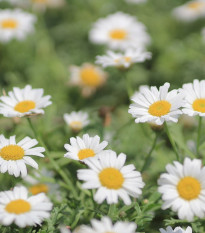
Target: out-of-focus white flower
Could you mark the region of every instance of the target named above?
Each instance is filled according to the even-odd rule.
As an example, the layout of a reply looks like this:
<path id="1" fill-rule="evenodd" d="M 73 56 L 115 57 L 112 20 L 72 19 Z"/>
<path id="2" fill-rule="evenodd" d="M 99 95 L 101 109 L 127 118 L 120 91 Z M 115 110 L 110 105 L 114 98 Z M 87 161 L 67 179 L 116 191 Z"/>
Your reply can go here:
<path id="1" fill-rule="evenodd" d="M 199 18 L 205 17 L 205 1 L 203 0 L 195 0 L 185 3 L 185 4 L 178 7 L 173 10 L 173 16 L 177 18 L 179 20 L 187 22 L 193 21 Z"/>
<path id="2" fill-rule="evenodd" d="M 85 112 L 81 111 L 77 112 L 74 111 L 69 114 L 64 114 L 64 119 L 65 121 L 74 132 L 78 132 L 79 131 L 83 128 L 89 124 L 88 114 Z"/>
<path id="3" fill-rule="evenodd" d="M 19 9 L 9 10 L 10 9 L 6 9 L 4 10 L 0 10 L 0 41 L 4 43 L 6 43 L 12 40 L 12 39 L 23 40 L 27 37 L 27 35 L 32 33 L 33 31 L 34 33 L 34 24 L 36 20 L 36 16 L 32 14 L 23 11 Z"/>
<path id="4" fill-rule="evenodd" d="M 118 53 L 111 51 L 107 51 L 107 54 L 103 56 L 97 56 L 96 59 L 96 64 L 99 64 L 103 66 L 103 67 L 114 66 L 120 68 L 128 68 L 135 63 L 141 63 L 145 61 L 146 59 L 150 59 L 151 57 L 151 53 L 149 52 L 144 51 L 144 49 L 140 48 L 127 48 L 124 53 Z"/>
<path id="5" fill-rule="evenodd" d="M 120 12 L 117 12 L 117 13 L 110 15 L 105 18 L 99 19 L 93 26 L 89 34 L 90 41 L 96 44 L 104 44 L 108 46 L 109 48 L 114 49 L 119 49 L 124 50 L 128 48 L 129 47 L 143 47 L 147 45 L 150 41 L 150 38 L 146 31 L 146 30 L 145 26 L 141 23 L 137 21 L 136 17 Z"/>
<path id="6" fill-rule="evenodd" d="M 125 0 L 126 2 L 131 3 L 138 4 L 147 2 L 147 0 Z"/>
<path id="7" fill-rule="evenodd" d="M 70 84 L 73 85 L 78 86 L 82 88 L 82 95 L 85 96 L 89 96 L 95 92 L 97 88 L 101 87 L 105 82 L 107 78 L 107 73 L 103 71 L 100 67 L 87 63 L 86 63 L 81 66 L 82 67 L 72 66 L 70 68 L 71 75 L 70 78 Z"/>
<path id="8" fill-rule="evenodd" d="M 180 227 L 176 227 L 173 231 L 172 227 L 169 226 L 165 229 L 167 230 L 162 229 L 161 227 L 160 232 L 163 233 L 192 233 L 192 228 L 191 227 L 187 227 L 186 230 L 185 230 Z"/>

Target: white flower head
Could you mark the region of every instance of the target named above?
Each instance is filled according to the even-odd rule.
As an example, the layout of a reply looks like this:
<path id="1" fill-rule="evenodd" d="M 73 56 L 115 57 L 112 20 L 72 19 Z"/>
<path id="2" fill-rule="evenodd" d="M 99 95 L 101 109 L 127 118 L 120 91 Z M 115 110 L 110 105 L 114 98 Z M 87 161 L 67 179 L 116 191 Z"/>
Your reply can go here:
<path id="1" fill-rule="evenodd" d="M 163 233 L 192 233 L 192 228 L 191 227 L 187 227 L 186 230 L 185 230 L 180 227 L 176 227 L 173 231 L 172 227 L 169 226 L 165 229 L 167 230 L 162 229 L 161 227 L 160 232 Z"/>
<path id="2" fill-rule="evenodd" d="M 140 91 L 132 100 L 135 103 L 130 105 L 128 113 L 129 112 L 135 119 L 136 117 L 135 122 L 138 123 L 150 122 L 154 122 L 158 125 L 161 125 L 166 121 L 178 122 L 178 116 L 183 113 L 180 109 L 180 108 L 184 103 L 183 99 L 184 97 L 183 93 L 178 93 L 178 90 L 173 90 L 169 92 L 168 91 L 170 85 L 169 83 L 165 83 L 164 85 L 159 88 L 159 90 L 158 91 L 157 87 L 151 86 L 153 87 L 147 89 L 145 85 Z"/>
<path id="3" fill-rule="evenodd" d="M 125 0 L 126 2 L 131 3 L 137 4 L 144 3 L 148 0 Z"/>
<path id="4" fill-rule="evenodd" d="M 30 137 L 26 137 L 19 142 L 17 144 L 16 141 L 15 136 L 11 136 L 8 140 L 2 135 L 0 135 L 0 172 L 3 173 L 7 172 L 7 170 L 10 175 L 14 175 L 15 177 L 19 177 L 21 173 L 22 178 L 23 177 L 27 175 L 27 171 L 26 164 L 31 166 L 36 169 L 38 169 L 38 164 L 30 157 L 31 155 L 36 156 L 43 157 L 45 156 L 41 153 L 45 151 L 46 150 L 42 147 L 35 147 L 38 143 L 39 142 L 35 139 L 31 139 Z"/>
<path id="5" fill-rule="evenodd" d="M 21 117 L 30 115 L 35 114 L 33 115 L 40 114 L 44 114 L 44 112 L 43 108 L 47 107 L 48 106 L 52 103 L 50 100 L 51 96 L 47 95 L 48 96 L 43 96 L 44 90 L 42 89 L 34 89 L 29 85 L 28 85 L 24 87 L 26 88 L 21 89 L 16 87 L 13 88 L 13 91 L 8 92 L 8 96 L 1 96 L 0 99 L 2 101 L 0 104 L 0 113 L 4 115 L 6 117 Z"/>
<path id="6" fill-rule="evenodd" d="M 97 88 L 101 87 L 106 81 L 107 77 L 107 73 L 103 71 L 100 67 L 88 63 L 84 63 L 81 67 L 75 66 L 71 66 L 70 69 L 71 74 L 70 79 L 70 84 L 73 85 L 78 86 L 82 88 L 82 94 L 85 96 L 89 96 L 95 92 Z"/>
<path id="7" fill-rule="evenodd" d="M 200 81 L 198 80 L 194 80 L 193 83 L 190 83 L 184 84 L 182 89 L 179 91 L 185 95 L 185 103 L 182 110 L 184 114 L 186 114 L 190 116 L 193 116 L 198 115 L 202 117 L 205 117 L 205 80 Z"/>
<path id="8" fill-rule="evenodd" d="M 202 167 L 202 160 L 185 158 L 184 165 L 174 160 L 174 165 L 168 164 L 166 167 L 167 172 L 161 175 L 158 181 L 159 186 L 158 190 L 162 195 L 162 199 L 164 202 L 162 206 L 162 210 L 163 209 L 171 208 L 175 212 L 177 212 L 180 219 L 185 219 L 189 221 L 193 221 L 194 215 L 200 218 L 204 218 L 205 214 L 205 202 L 204 204 L 205 196 L 205 167 Z"/>
<path id="9" fill-rule="evenodd" d="M 89 124 L 88 114 L 85 112 L 81 111 L 77 112 L 74 111 L 69 114 L 64 114 L 64 119 L 65 121 L 74 132 L 78 132 L 79 131 L 83 128 Z"/>
<path id="10" fill-rule="evenodd" d="M 0 10 L 0 42 L 6 43 L 12 40 L 12 39 L 23 40 L 27 37 L 27 35 L 33 32 L 34 30 L 34 24 L 36 20 L 36 16 L 18 9 L 11 10 L 7 9 L 3 10 Z"/>
<path id="11" fill-rule="evenodd" d="M 97 159 L 96 157 L 93 158 L 87 158 L 86 163 L 90 169 L 81 169 L 77 171 L 78 179 L 85 181 L 81 188 L 88 189 L 98 189 L 94 196 L 95 201 L 100 204 L 106 199 L 108 204 L 117 203 L 119 196 L 123 200 L 126 205 L 131 205 L 131 200 L 129 195 L 133 197 L 137 198 L 141 195 L 142 191 L 141 189 L 143 188 L 145 184 L 142 180 L 141 173 L 135 170 L 135 168 L 133 164 L 128 165 L 124 165 L 126 160 L 126 155 L 122 153 L 117 156 L 114 151 L 108 150 L 110 151 L 105 151 L 99 154 Z"/>
<path id="12" fill-rule="evenodd" d="M 137 226 L 134 222 L 126 222 L 118 221 L 114 224 L 112 224 L 111 218 L 103 216 L 101 220 L 92 219 L 91 222 L 91 227 L 84 225 L 81 226 L 74 231 L 74 233 L 106 233 L 110 232 L 115 233 L 125 233 L 123 232 L 130 233 L 135 233 Z"/>
<path id="13" fill-rule="evenodd" d="M 136 63 L 141 63 L 145 61 L 146 59 L 150 59 L 151 57 L 151 53 L 149 52 L 144 51 L 144 49 L 140 48 L 127 48 L 124 53 L 118 53 L 111 51 L 107 51 L 107 54 L 103 56 L 97 56 L 96 59 L 96 64 L 99 64 L 103 66 L 104 67 L 112 66 L 120 68 L 128 68 L 132 65 Z"/>
<path id="14" fill-rule="evenodd" d="M 199 19 L 197 18 L 201 18 L 205 17 L 205 1 L 203 0 L 193 0 L 195 1 L 190 1 L 181 6 L 178 7 L 173 10 L 173 16 L 177 18 L 177 19 L 185 22 L 189 22 Z"/>
<path id="15" fill-rule="evenodd" d="M 64 146 L 67 151 L 69 151 L 63 156 L 65 157 L 76 160 L 80 160 L 82 161 L 90 157 L 93 157 L 98 156 L 99 153 L 103 151 L 108 144 L 107 140 L 100 143 L 100 137 L 98 136 L 91 137 L 87 134 L 85 134 L 84 133 L 83 138 L 80 138 L 78 135 L 75 139 L 74 137 L 70 138 L 70 144 L 65 144 Z"/>
<path id="16" fill-rule="evenodd" d="M 129 47 L 137 46 L 139 47 L 143 47 L 150 43 L 150 38 L 146 31 L 146 30 L 145 26 L 141 23 L 137 21 L 136 17 L 120 12 L 117 12 L 117 13 L 110 15 L 105 18 L 99 19 L 93 26 L 91 30 L 89 35 L 90 41 L 96 44 L 104 44 L 108 46 L 109 48 L 114 49 L 119 49 L 124 50 L 128 48 Z"/>
<path id="17" fill-rule="evenodd" d="M 12 224 L 13 223 L 14 223 L 19 227 L 23 228 L 27 226 L 34 226 L 41 225 L 44 219 L 49 218 L 51 209 L 52 209 L 52 204 L 47 197 L 43 193 L 29 197 L 27 189 L 23 186 L 19 187 L 15 186 L 17 187 L 14 187 L 13 191 L 8 191 L 0 192 L 0 224 L 7 226 Z"/>

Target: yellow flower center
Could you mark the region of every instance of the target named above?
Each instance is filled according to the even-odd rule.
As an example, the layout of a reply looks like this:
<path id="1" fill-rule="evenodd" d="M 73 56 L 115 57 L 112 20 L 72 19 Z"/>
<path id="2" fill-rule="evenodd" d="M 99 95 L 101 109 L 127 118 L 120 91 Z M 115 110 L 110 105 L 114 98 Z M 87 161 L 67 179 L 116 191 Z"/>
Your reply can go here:
<path id="1" fill-rule="evenodd" d="M 171 106 L 171 105 L 168 101 L 164 100 L 159 100 L 161 101 L 158 101 L 154 103 L 150 106 L 148 111 L 151 115 L 160 117 L 161 116 L 165 115 L 170 112 Z"/>
<path id="2" fill-rule="evenodd" d="M 96 87 L 100 85 L 101 83 L 101 76 L 99 72 L 93 67 L 84 67 L 86 68 L 82 68 L 80 74 L 81 79 L 84 84 L 92 87 Z"/>
<path id="3" fill-rule="evenodd" d="M 182 198 L 189 201 L 198 197 L 201 191 L 201 185 L 199 181 L 195 178 L 187 176 L 187 177 L 182 178 L 179 182 L 177 186 L 177 189 L 180 196 Z"/>
<path id="4" fill-rule="evenodd" d="M 193 102 L 192 106 L 194 110 L 200 112 L 205 113 L 205 99 L 201 98 L 203 99 L 197 99 Z"/>
<path id="5" fill-rule="evenodd" d="M 79 151 L 78 154 L 79 159 L 82 160 L 89 157 L 94 157 L 95 156 L 95 152 L 91 149 L 83 149 Z"/>
<path id="6" fill-rule="evenodd" d="M 36 184 L 38 185 L 34 185 L 29 188 L 29 191 L 34 195 L 41 193 L 48 193 L 49 187 L 47 185 L 43 184 Z"/>
<path id="7" fill-rule="evenodd" d="M 23 113 L 27 112 L 35 108 L 36 106 L 35 102 L 34 101 L 26 100 L 27 101 L 22 101 L 17 104 L 16 105 L 14 108 L 14 110 L 19 111 L 17 112 Z"/>
<path id="8" fill-rule="evenodd" d="M 203 2 L 199 2 L 195 1 L 197 2 L 192 2 L 187 5 L 188 7 L 189 8 L 193 10 L 197 10 L 201 8 L 201 7 L 205 5 Z"/>
<path id="9" fill-rule="evenodd" d="M 131 57 L 124 57 L 125 62 L 131 62 Z"/>
<path id="10" fill-rule="evenodd" d="M 24 151 L 20 146 L 16 145 L 10 145 L 3 147 L 0 151 L 0 156 L 5 160 L 19 160 L 23 158 L 24 156 Z"/>
<path id="11" fill-rule="evenodd" d="M 74 121 L 70 123 L 70 126 L 73 130 L 78 131 L 82 129 L 82 122 L 78 121 Z"/>
<path id="12" fill-rule="evenodd" d="M 109 36 L 113 39 L 118 40 L 122 40 L 126 38 L 127 36 L 127 31 L 122 29 L 115 29 L 109 32 Z"/>
<path id="13" fill-rule="evenodd" d="M 30 203 L 24 200 L 20 199 L 12 201 L 6 205 L 5 210 L 10 213 L 13 214 L 22 214 L 30 211 L 31 209 L 31 207 Z"/>
<path id="14" fill-rule="evenodd" d="M 7 29 L 13 29 L 17 28 L 18 24 L 18 22 L 14 19 L 7 19 L 3 20 L 0 24 L 2 28 Z"/>
<path id="15" fill-rule="evenodd" d="M 116 190 L 121 188 L 124 182 L 124 178 L 121 172 L 118 170 L 114 168 L 104 168 L 99 174 L 99 179 L 102 185 L 109 189 L 116 189 Z"/>

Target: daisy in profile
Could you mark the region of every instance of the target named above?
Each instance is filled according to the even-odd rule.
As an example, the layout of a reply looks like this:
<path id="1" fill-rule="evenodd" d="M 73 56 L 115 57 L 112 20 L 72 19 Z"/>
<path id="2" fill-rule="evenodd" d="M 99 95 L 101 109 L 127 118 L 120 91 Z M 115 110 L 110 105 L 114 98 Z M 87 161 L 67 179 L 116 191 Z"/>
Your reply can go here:
<path id="1" fill-rule="evenodd" d="M 185 4 L 178 7 L 173 10 L 173 16 L 179 20 L 186 22 L 188 22 L 196 20 L 199 18 L 201 18 L 205 17 L 205 1 L 203 0 L 193 0 L 195 1 L 190 1 L 186 3 Z"/>
<path id="2" fill-rule="evenodd" d="M 128 68 L 132 65 L 136 63 L 141 63 L 145 61 L 146 59 L 150 59 L 151 57 L 151 53 L 149 52 L 144 51 L 144 49 L 140 48 L 127 48 L 124 53 L 118 53 L 111 51 L 107 51 L 107 54 L 103 56 L 97 56 L 96 59 L 96 64 L 99 64 L 103 66 L 104 67 L 112 66 L 120 68 Z"/>
<path id="3" fill-rule="evenodd" d="M 180 227 L 176 227 L 173 231 L 172 227 L 169 226 L 165 229 L 167 230 L 165 230 L 161 228 L 160 231 L 162 233 L 192 233 L 192 228 L 191 227 L 187 227 L 186 230 L 184 230 Z"/>
<path id="4" fill-rule="evenodd" d="M 8 92 L 8 96 L 1 96 L 0 99 L 2 101 L 0 104 L 0 113 L 4 115 L 6 117 L 18 117 L 29 116 L 33 114 L 35 115 L 40 114 L 44 114 L 44 112 L 43 108 L 47 107 L 48 106 L 52 103 L 50 100 L 51 96 L 47 95 L 48 96 L 43 96 L 44 90 L 42 89 L 34 89 L 29 85 L 28 85 L 24 87 L 26 88 L 21 89 L 16 87 L 13 88 L 13 91 Z"/>
<path id="5" fill-rule="evenodd" d="M 64 114 L 64 119 L 65 121 L 68 125 L 74 132 L 78 132 L 79 131 L 83 129 L 81 128 L 83 128 L 89 124 L 88 114 L 85 112 L 81 111 L 77 112 L 74 111 L 69 114 Z"/>
<path id="6" fill-rule="evenodd" d="M 193 221 L 194 215 L 200 218 L 204 218 L 205 214 L 205 205 L 204 201 L 205 197 L 205 167 L 202 167 L 202 160 L 185 158 L 183 165 L 175 160 L 174 165 L 168 164 L 166 167 L 167 172 L 161 175 L 158 181 L 159 186 L 158 190 L 162 195 L 162 199 L 164 203 L 161 208 L 163 209 L 171 208 L 175 212 L 177 212 L 180 219 L 185 219 L 189 221 Z"/>
<path id="7" fill-rule="evenodd" d="M 200 81 L 198 80 L 194 80 L 193 83 L 188 83 L 183 85 L 182 89 L 180 89 L 181 93 L 183 93 L 185 96 L 185 103 L 182 110 L 184 114 L 186 114 L 190 116 L 193 116 L 198 115 L 202 117 L 205 117 L 205 80 Z"/>
<path id="8" fill-rule="evenodd" d="M 180 108 L 184 103 L 183 99 L 184 97 L 183 93 L 178 93 L 178 90 L 173 90 L 169 92 L 168 91 L 170 85 L 169 83 L 165 83 L 164 85 L 159 88 L 159 90 L 155 87 L 153 86 L 150 88 L 143 87 L 140 91 L 138 95 L 137 95 L 131 100 L 135 103 L 130 105 L 128 113 L 129 112 L 135 119 L 136 117 L 135 122 L 137 123 L 152 122 L 156 123 L 157 125 L 161 125 L 166 121 L 178 122 L 178 116 L 183 113 L 180 109 Z"/>
<path id="9" fill-rule="evenodd" d="M 70 77 L 70 84 L 77 86 L 80 86 L 82 89 L 82 95 L 85 96 L 89 96 L 95 92 L 97 88 L 101 87 L 106 81 L 107 77 L 107 73 L 103 71 L 100 67 L 88 63 L 84 63 L 81 67 L 73 66 L 70 67 L 71 76 Z"/>
<path id="10" fill-rule="evenodd" d="M 92 157 L 98 156 L 99 153 L 103 151 L 108 144 L 107 140 L 100 143 L 100 137 L 98 136 L 91 137 L 87 134 L 85 134 L 84 133 L 83 138 L 78 137 L 78 135 L 75 139 L 74 137 L 70 138 L 70 144 L 65 144 L 64 146 L 67 151 L 69 151 L 63 156 L 65 157 L 76 160 L 80 160 L 82 161 L 87 158 Z"/>
<path id="11" fill-rule="evenodd" d="M 135 170 L 134 164 L 124 165 L 126 160 L 126 155 L 122 153 L 117 156 L 114 151 L 108 150 L 110 151 L 105 151 L 99 154 L 97 158 L 87 158 L 86 163 L 90 169 L 81 169 L 77 171 L 77 175 L 79 180 L 83 180 L 85 182 L 82 186 L 82 188 L 87 189 L 98 189 L 94 196 L 95 201 L 100 204 L 106 199 L 108 204 L 117 203 L 118 201 L 118 197 L 120 197 L 126 205 L 131 205 L 131 200 L 129 195 L 133 197 L 137 198 L 141 195 L 142 191 L 141 189 L 143 188 L 145 184 L 142 180 L 141 173 Z"/>
<path id="12" fill-rule="evenodd" d="M 12 39 L 23 40 L 27 37 L 27 35 L 32 33 L 33 31 L 34 33 L 34 24 L 36 20 L 36 16 L 18 9 L 10 10 L 11 9 L 7 9 L 3 10 L 0 10 L 0 42 L 6 43 L 12 40 Z"/>
<path id="13" fill-rule="evenodd" d="M 110 232 L 115 233 L 122 233 L 126 232 L 127 233 L 135 233 L 137 226 L 134 222 L 126 222 L 118 221 L 114 224 L 112 224 L 112 222 L 110 218 L 108 217 L 102 217 L 102 219 L 100 220 L 92 219 L 91 222 L 91 228 L 90 226 L 82 225 L 73 232 L 76 233 L 106 233 Z"/>
<path id="14" fill-rule="evenodd" d="M 104 44 L 108 46 L 109 48 L 114 49 L 119 49 L 124 50 L 128 48 L 129 47 L 137 46 L 139 47 L 143 47 L 150 43 L 150 38 L 146 31 L 146 30 L 145 26 L 136 19 L 137 18 L 122 12 L 117 12 L 117 13 L 110 15 L 105 18 L 99 19 L 93 26 L 91 30 L 89 35 L 90 41 L 96 44 Z"/>
<path id="15" fill-rule="evenodd" d="M 47 197 L 43 193 L 36 195 L 30 196 L 29 198 L 28 193 L 28 192 L 26 188 L 22 186 L 17 186 L 11 191 L 6 191 L 0 192 L 0 224 L 7 226 L 13 224 L 11 223 L 15 223 L 18 227 L 23 228 L 27 226 L 34 226 L 41 225 L 44 219 L 45 219 L 49 218 L 51 209 L 52 209 L 52 204 Z"/>
<path id="16" fill-rule="evenodd" d="M 39 142 L 35 139 L 31 139 L 30 137 L 26 137 L 20 141 L 21 142 L 16 143 L 15 136 L 11 136 L 8 140 L 2 135 L 0 135 L 0 172 L 3 173 L 7 172 L 7 170 L 10 175 L 14 175 L 15 177 L 19 177 L 21 173 L 22 178 L 23 177 L 27 175 L 27 171 L 26 164 L 31 166 L 36 169 L 38 169 L 38 164 L 30 157 L 31 155 L 35 156 L 44 157 L 42 153 L 46 150 L 42 147 L 35 147 L 38 143 Z"/>

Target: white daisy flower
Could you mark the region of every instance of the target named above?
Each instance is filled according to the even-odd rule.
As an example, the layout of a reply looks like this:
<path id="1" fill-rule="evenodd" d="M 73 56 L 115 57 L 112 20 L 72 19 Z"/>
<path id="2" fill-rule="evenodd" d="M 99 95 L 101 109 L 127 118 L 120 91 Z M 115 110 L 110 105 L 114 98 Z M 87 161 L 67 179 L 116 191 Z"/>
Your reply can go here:
<path id="1" fill-rule="evenodd" d="M 178 217 L 181 219 L 185 219 L 189 221 L 193 221 L 194 215 L 200 218 L 204 218 L 205 214 L 205 202 L 204 204 L 205 196 L 205 167 L 202 167 L 201 160 L 185 158 L 184 165 L 174 160 L 174 165 L 168 164 L 166 167 L 167 172 L 161 175 L 158 181 L 159 186 L 158 191 L 162 194 L 162 198 L 164 202 L 161 209 L 166 209 L 171 207 L 174 212 L 178 212 Z"/>
<path id="2" fill-rule="evenodd" d="M 0 99 L 3 103 L 0 103 L 0 113 L 4 115 L 6 117 L 21 117 L 30 115 L 35 114 L 44 114 L 44 110 L 41 108 L 44 108 L 48 106 L 52 103 L 50 100 L 51 96 L 47 95 L 48 96 L 43 96 L 44 90 L 42 89 L 34 89 L 29 85 L 26 86 L 26 87 L 22 89 L 15 87 L 14 86 L 13 91 L 8 92 L 8 96 L 1 96 Z"/>
<path id="3" fill-rule="evenodd" d="M 78 137 L 78 135 L 75 139 L 74 137 L 70 138 L 70 144 L 65 144 L 64 146 L 67 151 L 69 151 L 63 156 L 65 157 L 76 160 L 80 160 L 82 161 L 90 157 L 98 156 L 99 153 L 103 151 L 108 144 L 107 140 L 100 143 L 100 137 L 98 136 L 91 137 L 87 134 L 85 134 L 84 133 L 83 138 Z"/>
<path id="4" fill-rule="evenodd" d="M 100 220 L 92 219 L 91 222 L 91 227 L 84 225 L 82 225 L 73 232 L 76 233 L 106 233 L 110 232 L 115 233 L 125 233 L 123 232 L 130 233 L 135 233 L 137 226 L 134 222 L 126 222 L 118 221 L 114 224 L 112 224 L 112 222 L 110 218 L 108 217 L 102 217 L 102 219 Z"/>
<path id="5" fill-rule="evenodd" d="M 92 29 L 91 30 L 89 35 L 90 41 L 96 44 L 105 44 L 112 49 L 120 49 L 124 50 L 130 47 L 136 46 L 140 47 L 144 47 L 145 46 L 150 42 L 150 38 L 146 31 L 146 30 L 145 26 L 141 23 L 137 21 L 136 17 L 120 12 L 117 12 L 117 13 L 110 15 L 105 18 L 100 19 L 94 24 Z"/>
<path id="6" fill-rule="evenodd" d="M 71 74 L 70 79 L 70 84 L 72 85 L 81 87 L 83 96 L 89 96 L 95 92 L 97 88 L 101 87 L 106 81 L 108 74 L 105 72 L 99 67 L 88 63 L 84 63 L 81 67 L 75 66 L 71 66 L 70 69 Z"/>
<path id="7" fill-rule="evenodd" d="M 0 224 L 7 226 L 12 224 L 13 223 L 14 223 L 19 227 L 23 228 L 27 226 L 34 226 L 41 225 L 44 219 L 49 218 L 51 209 L 52 209 L 52 204 L 47 197 L 43 193 L 29 197 L 27 189 L 25 187 L 21 186 L 22 187 L 14 187 L 13 191 L 8 191 L 0 192 Z"/>
<path id="8" fill-rule="evenodd" d="M 205 117 L 205 80 L 200 81 L 198 80 L 194 80 L 193 83 L 190 83 L 184 84 L 182 89 L 179 91 L 185 95 L 185 103 L 182 110 L 184 114 L 191 116 L 199 115 L 200 116 Z"/>
<path id="9" fill-rule="evenodd" d="M 205 1 L 203 0 L 193 0 L 195 1 L 190 1 L 186 3 L 185 4 L 178 7 L 173 10 L 173 16 L 175 17 L 179 20 L 187 22 L 193 21 L 199 19 L 197 18 L 201 18 L 205 17 Z"/>
<path id="10" fill-rule="evenodd" d="M 128 112 L 133 115 L 132 116 L 136 118 L 135 121 L 137 123 L 151 122 L 155 122 L 157 125 L 161 125 L 166 121 L 178 122 L 178 116 L 183 113 L 182 112 L 179 108 L 184 104 L 183 100 L 184 96 L 182 93 L 178 93 L 178 90 L 173 90 L 169 92 L 168 91 L 170 85 L 169 83 L 165 83 L 164 85 L 159 88 L 159 90 L 155 87 L 153 86 L 150 88 L 143 87 L 139 94 L 132 98 L 132 101 L 134 101 L 134 104 L 131 104 Z"/>
<path id="11" fill-rule="evenodd" d="M 19 142 L 17 144 L 15 138 L 17 136 L 12 136 L 8 139 L 7 139 L 2 135 L 0 135 L 0 172 L 3 173 L 7 172 L 7 170 L 10 175 L 14 175 L 15 177 L 19 177 L 21 173 L 22 178 L 23 177 L 27 175 L 27 171 L 26 164 L 30 165 L 31 166 L 36 169 L 38 169 L 38 164 L 30 157 L 31 155 L 36 156 L 43 157 L 45 156 L 41 153 L 45 151 L 46 150 L 42 147 L 35 147 L 38 143 L 39 142 L 35 139 L 31 139 L 30 137 L 26 137 Z"/>
<path id="12" fill-rule="evenodd" d="M 131 3 L 139 4 L 140 3 L 144 3 L 148 0 L 125 0 L 126 2 Z"/>
<path id="13" fill-rule="evenodd" d="M 139 63 L 143 62 L 147 59 L 150 59 L 151 57 L 151 53 L 149 52 L 144 51 L 144 49 L 140 48 L 127 48 L 124 53 L 118 53 L 111 51 L 107 51 L 107 54 L 103 56 L 97 56 L 96 59 L 96 64 L 99 64 L 103 66 L 104 67 L 112 66 L 120 68 L 128 68 L 135 63 Z"/>
<path id="14" fill-rule="evenodd" d="M 64 114 L 64 119 L 65 121 L 74 132 L 78 132 L 79 131 L 83 128 L 89 124 L 88 114 L 85 112 L 81 111 L 77 112 L 74 111 L 69 114 Z"/>
<path id="15" fill-rule="evenodd" d="M 160 231 L 162 233 L 192 233 L 192 228 L 191 227 L 187 227 L 186 230 L 184 230 L 180 227 L 176 227 L 173 231 L 172 227 L 169 226 L 165 229 L 167 230 L 165 230 L 161 228 Z"/>
<path id="16" fill-rule="evenodd" d="M 7 9 L 5 10 L 0 10 L 0 41 L 5 43 L 8 42 L 14 38 L 18 40 L 24 40 L 27 36 L 29 34 L 33 32 L 34 30 L 34 24 L 36 20 L 36 16 L 18 9 L 11 10 Z"/>
<path id="17" fill-rule="evenodd" d="M 142 191 L 141 190 L 145 185 L 142 180 L 141 173 L 135 170 L 135 168 L 133 164 L 128 165 L 124 166 L 126 159 L 126 155 L 122 153 L 117 157 L 116 153 L 110 150 L 109 151 L 105 151 L 99 154 L 97 159 L 96 157 L 87 159 L 86 163 L 90 169 L 81 169 L 77 171 L 78 179 L 85 181 L 81 188 L 88 189 L 98 189 L 94 196 L 95 201 L 100 204 L 106 199 L 108 204 L 117 203 L 119 196 L 123 200 L 126 205 L 131 205 L 131 200 L 129 195 L 133 197 L 137 198 L 141 195 Z"/>

